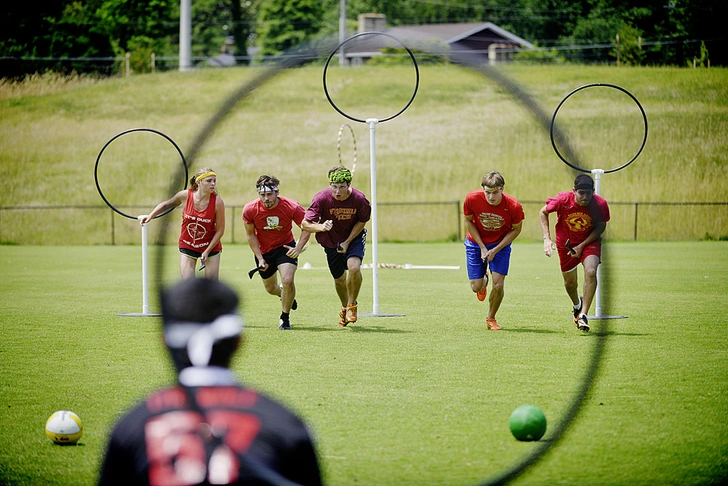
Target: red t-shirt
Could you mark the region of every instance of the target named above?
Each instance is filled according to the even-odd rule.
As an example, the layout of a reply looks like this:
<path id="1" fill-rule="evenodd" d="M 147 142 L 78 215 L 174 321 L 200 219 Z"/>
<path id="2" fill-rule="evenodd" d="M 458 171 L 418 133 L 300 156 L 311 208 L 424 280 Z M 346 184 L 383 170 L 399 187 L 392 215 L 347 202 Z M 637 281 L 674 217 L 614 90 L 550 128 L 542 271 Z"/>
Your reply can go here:
<path id="1" fill-rule="evenodd" d="M 483 190 L 478 190 L 468 193 L 464 201 L 463 210 L 466 216 L 473 215 L 473 221 L 484 244 L 498 243 L 512 230 L 512 226 L 521 222 L 525 217 L 522 205 L 513 197 L 503 193 L 501 203 L 496 206 L 491 205 L 487 200 Z M 467 238 L 474 242 L 476 242 L 468 231 Z"/>
<path id="2" fill-rule="evenodd" d="M 258 239 L 261 252 L 265 254 L 295 239 L 291 228 L 294 221 L 299 227 L 304 217 L 305 211 L 301 204 L 291 199 L 279 196 L 277 207 L 268 210 L 259 198 L 244 205 L 242 217 L 244 223 L 253 225 L 255 234 Z"/>
<path id="3" fill-rule="evenodd" d="M 208 205 L 203 211 L 197 211 L 194 207 L 194 191 L 188 188 L 187 200 L 183 210 L 181 230 L 180 236 L 178 242 L 179 248 L 184 248 L 201 253 L 205 251 L 209 245 L 217 229 L 216 222 L 216 205 L 217 195 L 212 193 Z M 222 245 L 219 241 L 212 251 L 218 252 L 222 250 Z"/>
<path id="4" fill-rule="evenodd" d="M 555 197 L 546 199 L 546 212 L 557 212 L 557 221 L 555 227 L 557 247 L 563 247 L 568 238 L 572 247 L 577 245 L 584 241 L 594 228 L 596 222 L 607 222 L 610 218 L 609 208 L 606 200 L 595 193 L 588 207 L 577 204 L 573 191 L 558 193 Z"/>

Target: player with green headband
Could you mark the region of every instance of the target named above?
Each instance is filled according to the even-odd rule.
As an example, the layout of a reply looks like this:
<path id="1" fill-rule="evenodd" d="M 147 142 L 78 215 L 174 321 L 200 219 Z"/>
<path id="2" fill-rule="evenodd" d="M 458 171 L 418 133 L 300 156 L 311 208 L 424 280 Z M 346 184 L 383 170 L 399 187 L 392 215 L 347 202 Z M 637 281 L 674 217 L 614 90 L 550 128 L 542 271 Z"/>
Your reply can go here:
<path id="1" fill-rule="evenodd" d="M 369 221 L 371 213 L 371 205 L 363 193 L 351 186 L 352 176 L 351 171 L 343 166 L 337 166 L 328 171 L 329 187 L 317 193 L 313 198 L 310 206 L 306 212 L 301 228 L 310 233 L 315 233 L 317 242 L 324 248 L 330 272 L 334 280 L 335 288 L 341 303 L 341 309 L 339 315 L 339 327 L 345 327 L 350 323 L 357 322 L 357 299 L 362 283 L 361 264 L 365 254 L 366 232 L 365 225 Z"/>

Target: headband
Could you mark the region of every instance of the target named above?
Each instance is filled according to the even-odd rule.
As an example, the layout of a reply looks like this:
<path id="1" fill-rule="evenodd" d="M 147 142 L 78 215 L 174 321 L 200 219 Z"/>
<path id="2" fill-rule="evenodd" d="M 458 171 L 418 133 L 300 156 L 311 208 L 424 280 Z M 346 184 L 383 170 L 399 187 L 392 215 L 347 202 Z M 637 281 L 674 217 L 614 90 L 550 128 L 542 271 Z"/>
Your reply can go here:
<path id="1" fill-rule="evenodd" d="M 243 329 L 243 321 L 241 315 L 231 314 L 223 314 L 210 323 L 184 322 L 172 322 L 165 325 L 164 332 L 165 342 L 170 349 L 181 349 L 186 348 L 192 366 L 207 366 L 211 357 L 213 345 L 223 339 L 239 336 Z"/>
<path id="2" fill-rule="evenodd" d="M 261 185 L 257 187 L 257 189 L 258 193 L 273 192 L 277 192 L 278 190 L 278 186 L 261 184 Z"/>
<path id="3" fill-rule="evenodd" d="M 215 176 L 216 178 L 216 173 L 213 171 L 209 171 L 200 175 L 195 178 L 195 183 L 199 183 L 202 180 L 206 178 L 211 176 Z"/>
<path id="4" fill-rule="evenodd" d="M 352 178 L 352 174 L 349 170 L 344 168 L 345 169 L 339 169 L 334 171 L 329 174 L 329 179 L 330 183 L 344 183 L 351 182 Z"/>

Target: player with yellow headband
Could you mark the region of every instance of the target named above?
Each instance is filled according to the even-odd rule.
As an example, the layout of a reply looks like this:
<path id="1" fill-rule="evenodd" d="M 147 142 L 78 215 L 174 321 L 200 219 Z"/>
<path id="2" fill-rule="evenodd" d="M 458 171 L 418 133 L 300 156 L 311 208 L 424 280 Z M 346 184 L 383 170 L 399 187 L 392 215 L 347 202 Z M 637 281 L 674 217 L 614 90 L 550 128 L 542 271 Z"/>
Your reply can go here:
<path id="1" fill-rule="evenodd" d="M 189 180 L 189 189 L 180 191 L 168 200 L 158 204 L 147 216 L 140 216 L 139 220 L 142 225 L 146 224 L 160 214 L 170 209 L 184 204 L 181 231 L 178 243 L 180 254 L 180 271 L 183 279 L 194 278 L 197 259 L 201 261 L 200 271 L 204 268 L 206 278 L 215 280 L 219 278 L 220 254 L 222 250 L 221 240 L 225 230 L 225 206 L 223 200 L 216 192 L 217 174 L 211 169 L 206 167 L 198 170 Z"/>

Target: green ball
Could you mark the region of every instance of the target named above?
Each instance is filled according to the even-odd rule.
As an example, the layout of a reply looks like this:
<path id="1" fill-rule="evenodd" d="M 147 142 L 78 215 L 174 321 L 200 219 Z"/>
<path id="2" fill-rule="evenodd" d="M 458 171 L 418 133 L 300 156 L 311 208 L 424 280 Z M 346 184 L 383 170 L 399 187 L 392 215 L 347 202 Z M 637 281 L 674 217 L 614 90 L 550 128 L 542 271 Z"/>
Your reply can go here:
<path id="1" fill-rule="evenodd" d="M 510 429 L 513 435 L 517 440 L 524 441 L 537 441 L 544 435 L 547 427 L 547 423 L 546 418 L 542 411 L 537 407 L 532 405 L 522 405 L 514 410 L 511 415 L 509 421 Z"/>

